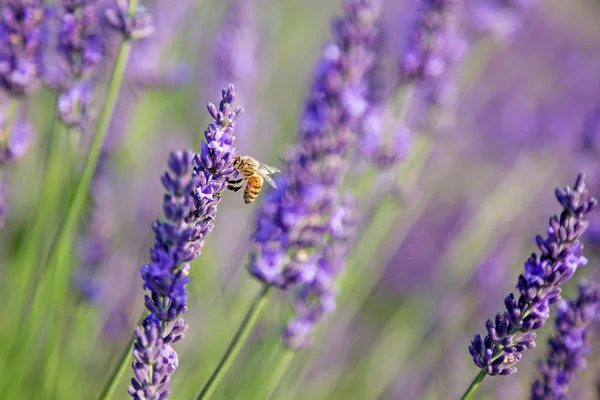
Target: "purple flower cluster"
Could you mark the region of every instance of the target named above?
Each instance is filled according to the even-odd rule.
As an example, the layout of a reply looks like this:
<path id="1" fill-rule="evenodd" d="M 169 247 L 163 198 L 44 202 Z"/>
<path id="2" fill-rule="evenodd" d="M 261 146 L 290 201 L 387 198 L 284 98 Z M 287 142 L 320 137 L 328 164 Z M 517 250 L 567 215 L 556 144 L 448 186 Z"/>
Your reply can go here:
<path id="1" fill-rule="evenodd" d="M 349 251 L 349 245 L 356 227 L 355 205 L 352 197 L 347 196 L 343 204 L 336 209 L 329 222 L 328 230 L 331 236 L 330 242 L 319 252 L 316 261 L 316 272 L 312 280 L 302 285 L 298 290 L 294 307 L 296 316 L 288 322 L 282 333 L 282 340 L 287 348 L 295 349 L 310 347 L 314 326 L 328 314 L 335 310 L 337 293 L 335 284 L 337 276 L 344 270 L 346 257 Z"/>
<path id="2" fill-rule="evenodd" d="M 45 36 L 45 25 L 46 13 L 42 0 L 6 0 L 0 7 L 0 84 L 11 95 L 22 95 L 32 90 L 36 87 L 43 68 L 43 52 Z"/>
<path id="3" fill-rule="evenodd" d="M 376 38 L 372 47 L 375 57 L 371 67 L 367 74 L 367 92 L 368 108 L 360 122 L 359 135 L 359 146 L 361 150 L 360 155 L 381 168 L 392 166 L 403 159 L 408 154 L 411 143 L 411 133 L 404 123 L 402 116 L 398 117 L 392 108 L 394 95 L 399 87 L 400 81 L 395 74 L 391 73 L 386 57 L 390 41 L 390 34 L 380 21 Z M 386 134 L 387 130 L 392 130 L 392 134 Z"/>
<path id="4" fill-rule="evenodd" d="M 166 192 L 163 198 L 164 221 L 157 220 L 153 225 L 155 243 L 150 250 L 150 262 L 140 268 L 145 288 L 151 292 L 145 296 L 145 305 L 149 312 L 140 328 L 135 329 L 136 341 L 133 352 L 134 358 L 133 367 L 135 375 L 128 393 L 135 399 L 162 399 L 168 397 L 170 376 L 177 366 L 177 357 L 170 345 L 182 339 L 187 326 L 182 317 L 186 310 L 187 292 L 185 285 L 189 282 L 190 261 L 199 256 L 206 236 L 212 231 L 221 192 L 226 189 L 229 175 L 233 172 L 232 161 L 234 154 L 234 124 L 243 109 L 232 107 L 235 98 L 234 87 L 224 89 L 219 108 L 209 102 L 208 110 L 214 120 L 204 132 L 206 142 L 202 143 L 201 153 L 195 154 L 187 151 L 171 153 L 168 162 L 168 168 L 161 180 Z"/>
<path id="5" fill-rule="evenodd" d="M 217 34 L 214 59 L 214 65 L 215 77 L 218 84 L 222 85 L 226 82 L 236 82 L 238 94 L 240 92 L 239 84 L 252 82 L 256 72 L 256 56 L 255 52 L 258 40 L 256 26 L 254 26 L 256 1 L 248 0 L 237 0 L 231 2 L 226 11 L 223 22 Z M 248 93 L 246 90 L 241 93 Z"/>
<path id="6" fill-rule="evenodd" d="M 557 334 L 549 339 L 549 352 L 546 360 L 540 363 L 541 378 L 532 383 L 531 399 L 535 400 L 558 399 L 566 399 L 570 383 L 578 369 L 587 367 L 585 356 L 591 351 L 586 341 L 589 331 L 588 327 L 595 318 L 600 304 L 600 293 L 597 287 L 586 281 L 582 281 L 579 286 L 579 296 L 576 301 L 561 301 L 557 307 L 557 315 L 555 323 Z"/>
<path id="7" fill-rule="evenodd" d="M 140 39 L 151 35 L 154 30 L 153 19 L 152 15 L 140 5 L 132 16 L 129 12 L 129 0 L 115 0 L 117 7 L 109 8 L 105 11 L 105 16 L 110 26 L 121 33 L 125 39 Z"/>
<path id="8" fill-rule="evenodd" d="M 464 56 L 467 46 L 465 38 L 459 30 L 459 23 L 464 5 L 459 0 L 422 0 L 416 21 L 409 38 L 408 48 L 400 60 L 400 84 L 412 81 L 416 81 L 425 91 L 427 102 L 433 105 L 446 104 L 454 100 L 456 89 L 456 84 L 452 76 L 451 70 Z"/>
<path id="9" fill-rule="evenodd" d="M 538 0 L 482 0 L 472 8 L 471 24 L 477 32 L 491 35 L 500 40 L 506 40 L 512 37 L 522 24 L 526 15 L 526 11 L 537 4 Z"/>
<path id="10" fill-rule="evenodd" d="M 31 125 L 23 121 L 17 121 L 14 123 L 10 123 L 13 121 L 1 121 L 2 130 L 0 133 L 0 167 L 16 160 L 23 156 L 29 146 L 32 134 L 32 130 Z"/>
<path id="11" fill-rule="evenodd" d="M 366 108 L 366 101 L 363 96 L 364 76 L 370 66 L 372 57 L 370 51 L 377 11 L 374 2 L 369 0 L 354 0 L 345 3 L 345 17 L 334 21 L 334 40 L 325 46 L 321 60 L 317 64 L 313 83 L 305 107 L 299 131 L 299 144 L 288 157 L 284 169 L 285 181 L 278 182 L 278 189 L 269 193 L 260 212 L 254 237 L 257 247 L 251 255 L 249 266 L 250 273 L 262 282 L 284 289 L 303 282 L 310 282 L 316 274 L 318 251 L 327 243 L 328 225 L 338 203 L 338 191 L 346 168 L 348 151 L 354 140 L 353 133 Z"/>
<path id="12" fill-rule="evenodd" d="M 297 315 L 283 331 L 283 342 L 292 348 L 300 348 L 307 344 L 313 325 L 333 308 L 335 296 L 334 279 L 342 269 L 346 252 L 346 238 L 352 235 L 352 215 L 347 201 L 341 199 L 340 190 L 347 166 L 349 149 L 355 141 L 355 133 L 367 107 L 365 95 L 366 75 L 373 61 L 372 46 L 376 33 L 375 24 L 379 10 L 376 2 L 369 0 L 352 0 L 344 3 L 345 16 L 335 20 L 333 26 L 334 40 L 325 46 L 322 57 L 317 65 L 313 82 L 304 111 L 299 132 L 299 143 L 286 160 L 284 168 L 285 182 L 278 182 L 278 189 L 269 193 L 260 213 L 254 237 L 256 249 L 250 256 L 249 272 L 263 283 L 284 289 L 299 285 L 296 307 Z"/>
<path id="13" fill-rule="evenodd" d="M 86 231 L 81 242 L 80 258 L 81 266 L 76 272 L 74 278 L 76 286 L 83 299 L 93 303 L 100 301 L 104 297 L 103 288 L 97 277 L 97 272 L 110 253 L 110 238 L 113 233 L 114 215 L 114 204 L 108 201 L 111 194 L 111 177 L 107 169 L 108 153 L 105 149 L 100 155 L 96 168 L 91 188 L 91 208 L 86 225 Z"/>
<path id="14" fill-rule="evenodd" d="M 62 68 L 66 73 L 69 84 L 77 80 L 90 77 L 93 73 L 96 66 L 100 64 L 104 57 L 104 43 L 100 30 L 100 24 L 97 17 L 96 0 L 63 0 L 61 8 L 61 24 L 58 36 L 58 47 L 57 52 L 61 56 Z"/>
<path id="15" fill-rule="evenodd" d="M 560 215 L 550 218 L 546 239 L 539 235 L 534 239 L 540 251 L 540 256 L 534 253 L 525 263 L 525 272 L 519 276 L 517 287 L 520 293 L 518 297 L 511 293 L 505 300 L 506 311 L 497 315 L 494 321 L 490 319 L 486 324 L 488 333 L 484 339 L 477 333 L 468 349 L 476 365 L 490 375 L 506 375 L 516 372 L 516 365 L 521 358 L 524 350 L 535 347 L 536 335 L 534 331 L 544 326 L 550 316 L 550 305 L 561 301 L 561 285 L 573 276 L 577 269 L 588 262 L 582 255 L 583 246 L 579 240 L 590 224 L 583 217 L 595 208 L 597 199 L 589 197 L 583 175 L 579 175 L 573 188 L 556 189 L 556 197 L 563 209 Z"/>
<path id="16" fill-rule="evenodd" d="M 60 76 L 56 83 L 62 90 L 58 99 L 57 113 L 62 122 L 68 126 L 81 126 L 88 114 L 88 109 L 92 101 L 91 80 L 98 66 L 102 62 L 105 52 L 98 13 L 96 0 L 63 0 L 60 9 L 61 26 L 58 35 L 58 41 L 57 52 L 59 56 L 59 66 Z"/>

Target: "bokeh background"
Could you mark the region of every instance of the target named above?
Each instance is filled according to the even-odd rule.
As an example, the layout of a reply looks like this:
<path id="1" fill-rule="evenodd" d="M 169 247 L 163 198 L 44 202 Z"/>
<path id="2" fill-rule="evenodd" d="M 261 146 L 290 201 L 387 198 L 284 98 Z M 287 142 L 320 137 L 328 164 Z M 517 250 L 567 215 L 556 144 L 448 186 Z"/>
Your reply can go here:
<path id="1" fill-rule="evenodd" d="M 501 309 L 504 297 L 513 289 L 525 259 L 534 249 L 533 236 L 544 231 L 548 217 L 559 211 L 553 193 L 555 186 L 573 185 L 577 172 L 586 172 L 591 193 L 600 192 L 600 1 L 522 1 L 510 11 L 490 16 L 482 12 L 482 0 L 466 3 L 462 23 L 468 39 L 468 51 L 456 69 L 457 100 L 447 105 L 434 124 L 417 123 L 409 153 L 403 162 L 383 171 L 356 160 L 352 168 L 360 184 L 351 187 L 365 202 L 360 219 L 360 230 L 341 280 L 338 308 L 319 328 L 314 345 L 296 354 L 271 399 L 458 399 L 477 372 L 466 349 L 474 333 L 485 331 L 484 321 Z M 135 43 L 88 204 L 86 221 L 81 227 L 77 249 L 70 262 L 77 264 L 77 272 L 65 290 L 69 305 L 46 321 L 50 324 L 63 324 L 62 354 L 54 375 L 57 399 L 95 399 L 140 316 L 143 298 L 139 266 L 146 262 L 153 239 L 150 223 L 161 215 L 162 188 L 159 179 L 171 150 L 198 149 L 208 118 L 204 104 L 217 101 L 222 86 L 235 82 L 239 104 L 247 110 L 237 129 L 238 151 L 278 167 L 289 145 L 293 144 L 304 97 L 323 43 L 330 37 L 330 20 L 341 12 L 339 1 L 247 0 L 220 2 L 202 0 L 142 1 L 155 17 L 156 33 Z M 173 399 L 188 399 L 197 393 L 217 363 L 258 288 L 244 267 L 260 200 L 247 207 L 239 196 L 227 192 L 220 206 L 215 228 L 192 268 L 186 339 L 175 346 L 181 357 L 171 385 Z M 52 111 L 52 95 L 41 89 L 28 100 L 27 115 L 35 127 L 32 144 L 23 158 L 5 169 L 6 219 L 0 233 L 0 294 L 5 314 L 1 338 L 6 342 L 29 316 L 14 314 L 15 279 L 25 281 L 25 303 L 39 282 L 42 265 L 30 275 L 22 276 L 17 263 L 25 252 L 47 253 L 62 215 L 39 211 L 40 160 L 49 147 L 47 133 Z M 261 399 L 280 350 L 279 332 L 289 315 L 290 293 L 277 294 L 213 399 Z M 516 376 L 487 378 L 477 396 L 482 399 L 526 399 L 536 372 L 535 362 L 546 353 L 545 337 L 553 330 L 547 325 L 535 350 L 527 351 Z M 7 344 L 0 355 L 0 380 L 5 388 L 17 368 L 27 369 L 27 381 L 4 398 L 44 398 L 39 388 L 45 378 L 35 364 L 41 346 L 20 351 L 20 363 L 10 362 Z M 80 157 L 63 163 L 54 175 L 63 201 L 75 187 L 63 178 L 80 170 L 93 129 L 69 133 L 64 145 Z M 574 399 L 599 399 L 600 335 L 596 335 L 587 370 L 581 372 L 572 388 Z M 386 24 L 402 45 L 417 10 L 418 1 L 384 2 Z M 599 279 L 600 218 L 596 217 L 584 241 L 591 261 L 578 275 Z M 43 218 L 44 233 L 34 248 L 26 247 L 28 230 Z M 114 398 L 126 398 L 128 368 Z M 419 107 L 412 107 L 407 118 L 424 119 Z M 564 290 L 575 294 L 576 278 Z"/>

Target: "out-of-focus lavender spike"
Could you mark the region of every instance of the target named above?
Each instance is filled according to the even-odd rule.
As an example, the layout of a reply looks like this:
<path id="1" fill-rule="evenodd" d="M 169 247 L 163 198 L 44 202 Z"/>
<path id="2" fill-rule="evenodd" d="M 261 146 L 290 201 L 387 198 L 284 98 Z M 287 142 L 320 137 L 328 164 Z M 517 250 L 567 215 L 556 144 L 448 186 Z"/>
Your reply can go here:
<path id="1" fill-rule="evenodd" d="M 58 36 L 57 52 L 60 57 L 60 68 L 64 74 L 64 87 L 69 87 L 76 81 L 83 79 L 89 79 L 94 73 L 96 68 L 103 60 L 105 53 L 105 45 L 100 28 L 100 22 L 98 18 L 97 0 L 63 0 L 60 9 L 61 24 Z"/>
<path id="2" fill-rule="evenodd" d="M 319 260 L 324 256 L 318 251 L 328 246 L 327 231 L 339 201 L 339 191 L 348 161 L 348 151 L 355 140 L 354 134 L 366 109 L 364 93 L 366 74 L 373 62 L 372 45 L 375 35 L 375 24 L 379 11 L 378 2 L 370 0 L 352 0 L 344 2 L 344 17 L 336 19 L 333 24 L 333 40 L 324 47 L 321 59 L 318 61 L 298 132 L 298 145 L 290 153 L 283 168 L 285 179 L 278 179 L 278 188 L 268 194 L 259 215 L 254 236 L 256 246 L 250 257 L 248 267 L 251 274 L 260 281 L 284 289 L 300 284 L 313 282 L 317 273 Z"/>
<path id="3" fill-rule="evenodd" d="M 32 137 L 32 130 L 31 125 L 26 122 L 21 120 L 13 124 L 4 125 L 4 132 L 0 132 L 0 167 L 4 164 L 17 160 L 23 156 L 30 144 Z"/>
<path id="4" fill-rule="evenodd" d="M 300 287 L 296 294 L 295 311 L 296 315 L 287 324 L 282 333 L 282 341 L 286 347 L 296 350 L 310 346 L 315 325 L 327 315 L 335 310 L 337 293 L 335 285 L 336 279 L 345 267 L 346 257 L 349 251 L 349 243 L 354 236 L 356 225 L 356 216 L 355 203 L 353 197 L 347 196 L 342 203 L 334 211 L 327 228 L 327 234 L 331 235 L 332 239 L 326 246 L 319 251 L 319 256 L 316 262 L 316 272 L 311 280 Z"/>
<path id="5" fill-rule="evenodd" d="M 372 49 L 375 56 L 371 67 L 367 74 L 367 92 L 368 108 L 360 122 L 359 137 L 360 156 L 366 157 L 370 161 L 382 168 L 391 166 L 400 161 L 408 154 L 410 148 L 412 135 L 401 116 L 393 115 L 392 103 L 395 92 L 398 87 L 398 77 L 390 70 L 387 56 L 390 52 L 390 29 L 385 26 L 381 18 L 378 22 L 378 29 L 376 39 L 373 44 Z"/>
<path id="6" fill-rule="evenodd" d="M 179 60 L 175 60 L 164 65 L 165 58 L 163 57 L 165 52 L 171 52 L 175 40 L 184 20 L 188 15 L 192 0 L 180 0 L 176 2 L 165 0 L 157 0 L 152 5 L 151 12 L 155 17 L 153 22 L 154 26 L 152 40 L 143 40 L 133 48 L 126 72 L 128 81 L 142 88 L 159 88 L 163 87 L 172 88 L 186 84 L 190 80 L 192 73 L 189 65 Z M 225 82 L 216 89 L 224 87 L 233 82 Z M 236 92 L 240 90 L 236 86 Z"/>
<path id="7" fill-rule="evenodd" d="M 258 40 L 255 11 L 257 4 L 256 0 L 230 0 L 221 25 L 217 33 L 214 50 L 214 79 L 219 88 L 230 82 L 236 84 L 237 95 L 244 97 L 250 95 L 250 91 L 239 85 L 252 86 L 256 73 L 256 52 Z"/>
<path id="8" fill-rule="evenodd" d="M 208 109 L 214 120 L 204 132 L 206 142 L 202 142 L 202 151 L 196 155 L 188 151 L 170 153 L 168 168 L 161 180 L 166 192 L 163 198 L 164 220 L 157 220 L 152 226 L 156 240 L 150 251 L 150 262 L 140 268 L 145 288 L 150 293 L 145 296 L 145 305 L 149 313 L 144 320 L 143 329 L 137 328 L 135 334 L 138 345 L 133 351 L 135 360 L 133 367 L 135 376 L 128 390 L 133 399 L 166 398 L 170 376 L 177 366 L 177 358 L 170 346 L 183 338 L 187 326 L 181 315 L 187 310 L 187 284 L 190 280 L 190 261 L 199 256 L 205 238 L 213 229 L 221 192 L 226 189 L 229 175 L 233 172 L 232 162 L 235 151 L 233 146 L 235 122 L 243 111 L 240 107 L 232 108 L 235 97 L 233 84 L 223 90 L 219 108 L 209 102 Z"/>
<path id="9" fill-rule="evenodd" d="M 110 27 L 120 32 L 124 38 L 131 39 L 141 39 L 150 36 L 154 31 L 154 24 L 152 15 L 142 6 L 138 6 L 134 15 L 130 15 L 129 10 L 129 0 L 114 0 L 115 6 L 105 10 L 105 17 Z"/>
<path id="10" fill-rule="evenodd" d="M 529 9 L 537 5 L 538 0 L 478 0 L 471 8 L 470 25 L 480 34 L 490 35 L 498 40 L 507 41 L 511 39 L 523 23 Z"/>
<path id="11" fill-rule="evenodd" d="M 217 32 L 214 48 L 213 69 L 213 79 L 215 87 L 222 87 L 229 82 L 236 84 L 236 96 L 243 102 L 256 92 L 255 87 L 257 71 L 257 62 L 258 34 L 256 10 L 258 5 L 256 0 L 229 0 L 221 24 Z M 239 128 L 247 132 L 251 130 L 252 115 L 246 114 L 242 124 Z M 243 141 L 237 144 L 243 152 L 248 151 L 249 143 Z"/>
<path id="12" fill-rule="evenodd" d="M 586 344 L 589 333 L 589 326 L 596 317 L 600 301 L 600 292 L 596 286 L 586 281 L 582 281 L 579 285 L 579 296 L 575 301 L 563 300 L 557 305 L 557 316 L 555 322 L 557 333 L 548 340 L 549 349 L 547 358 L 539 363 L 541 377 L 532 384 L 531 393 L 531 400 L 558 399 L 567 398 L 570 384 L 579 369 L 586 368 L 587 364 L 585 357 L 592 349 Z"/>
<path id="13" fill-rule="evenodd" d="M 87 122 L 90 116 L 88 110 L 92 102 L 92 89 L 90 81 L 77 81 L 69 88 L 58 96 L 57 112 L 59 117 L 66 126 L 74 126 L 81 127 Z"/>
<path id="14" fill-rule="evenodd" d="M 536 236 L 535 241 L 540 251 L 540 255 L 532 254 L 525 264 L 525 272 L 519 276 L 517 287 L 518 295 L 511 294 L 505 298 L 506 311 L 497 315 L 494 320 L 489 319 L 486 324 L 488 334 L 483 338 L 478 333 L 468 348 L 475 364 L 488 375 L 508 375 L 517 371 L 516 366 L 525 350 L 535 347 L 536 331 L 545 325 L 550 316 L 550 305 L 561 301 L 561 285 L 572 277 L 578 268 L 587 264 L 587 259 L 582 255 L 583 247 L 579 239 L 588 228 L 589 222 L 583 218 L 597 206 L 597 200 L 589 195 L 584 180 L 584 174 L 579 175 L 573 188 L 567 187 L 563 190 L 556 189 L 555 195 L 563 209 L 560 216 L 550 217 L 547 237 Z"/>
<path id="15" fill-rule="evenodd" d="M 37 87 L 39 79 L 44 67 L 43 58 L 44 47 L 46 35 L 44 31 L 46 26 L 46 11 L 42 0 L 31 0 L 27 1 L 13 0 L 8 0 L 2 3 L 0 11 L 0 84 L 10 95 L 17 96 L 26 94 Z"/>
<path id="16" fill-rule="evenodd" d="M 77 271 L 74 278 L 76 286 L 84 299 L 92 303 L 98 303 L 103 298 L 103 288 L 97 277 L 99 267 L 104 263 L 109 251 L 109 240 L 113 233 L 114 213 L 114 206 L 111 202 L 111 177 L 107 168 L 108 151 L 102 151 L 100 155 L 91 189 L 91 196 L 92 200 L 91 209 L 86 226 L 86 230 L 83 240 L 81 241 L 80 258 L 81 267 Z"/>
<path id="17" fill-rule="evenodd" d="M 454 100 L 457 91 L 455 74 L 453 70 L 463 57 L 467 49 L 467 41 L 461 28 L 461 21 L 465 4 L 459 0 L 421 0 L 416 20 L 409 37 L 408 47 L 401 57 L 400 62 L 400 84 L 415 82 L 423 92 L 427 103 L 434 106 L 451 104 Z"/>

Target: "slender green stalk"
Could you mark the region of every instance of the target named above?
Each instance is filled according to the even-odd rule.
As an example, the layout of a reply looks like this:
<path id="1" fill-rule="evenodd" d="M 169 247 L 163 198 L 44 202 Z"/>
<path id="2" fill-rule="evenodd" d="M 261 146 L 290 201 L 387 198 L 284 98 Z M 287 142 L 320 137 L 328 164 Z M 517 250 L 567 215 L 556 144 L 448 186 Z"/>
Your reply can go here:
<path id="1" fill-rule="evenodd" d="M 282 348 L 278 357 L 276 361 L 275 366 L 268 371 L 269 378 L 263 387 L 265 388 L 264 394 L 258 398 L 262 399 L 267 400 L 271 398 L 277 388 L 279 384 L 286 372 L 293 358 L 296 353 L 288 349 Z"/>
<path id="2" fill-rule="evenodd" d="M 230 367 L 244 344 L 265 307 L 269 298 L 271 291 L 271 286 L 265 285 L 260 290 L 231 341 L 226 351 L 221 360 L 202 390 L 197 396 L 195 400 L 206 400 L 210 398 Z"/>
<path id="3" fill-rule="evenodd" d="M 481 384 L 484 379 L 486 375 L 485 370 L 481 369 L 479 373 L 472 382 L 469 387 L 466 391 L 464 395 L 462 396 L 462 400 L 468 400 L 472 399 L 475 393 Z"/>
<path id="4" fill-rule="evenodd" d="M 128 345 L 121 354 L 118 360 L 115 364 L 110 374 L 98 399 L 99 400 L 106 400 L 112 398 L 117 385 L 121 378 L 128 364 L 129 358 L 132 352 L 135 341 L 135 335 L 133 334 L 129 341 Z M 147 313 L 146 309 L 144 308 L 137 322 L 136 326 L 139 326 Z"/>
<path id="5" fill-rule="evenodd" d="M 68 260 L 71 253 L 73 234 L 83 212 L 86 203 L 89 190 L 109 124 L 111 120 L 122 83 L 127 62 L 131 48 L 131 40 L 125 39 L 122 43 L 117 56 L 108 88 L 108 93 L 100 117 L 92 144 L 86 160 L 85 166 L 63 224 L 61 226 L 57 236 L 56 245 L 52 250 L 48 265 L 51 278 L 48 282 L 51 290 L 52 307 L 51 312 L 55 313 L 54 321 L 60 321 L 60 311 L 63 307 L 67 294 L 65 287 L 68 283 L 71 276 L 71 269 Z M 59 358 L 59 355 L 63 323 L 52 324 L 49 337 L 49 345 Z M 46 363 L 44 372 L 48 372 L 53 363 Z M 32 312 L 36 311 L 32 306 Z"/>
<path id="6" fill-rule="evenodd" d="M 19 347 L 23 351 L 30 352 L 36 336 L 45 322 L 48 314 L 51 321 L 46 346 L 59 347 L 63 326 L 60 311 L 65 301 L 68 291 L 66 290 L 72 270 L 69 260 L 73 235 L 86 203 L 88 193 L 105 137 L 112 117 L 123 80 L 125 70 L 131 47 L 131 40 L 126 37 L 121 44 L 110 79 L 105 100 L 88 156 L 73 199 L 69 205 L 66 217 L 60 226 L 49 256 L 46 268 L 36 289 L 26 321 L 21 331 Z M 16 371 L 27 371 L 22 364 L 28 362 L 28 357 L 22 356 L 15 359 L 20 364 Z M 25 376 L 19 376 L 10 382 L 19 388 Z M 133 13 L 137 7 L 138 0 L 130 0 L 129 12 Z M 43 368 L 45 373 L 50 366 L 46 361 Z"/>

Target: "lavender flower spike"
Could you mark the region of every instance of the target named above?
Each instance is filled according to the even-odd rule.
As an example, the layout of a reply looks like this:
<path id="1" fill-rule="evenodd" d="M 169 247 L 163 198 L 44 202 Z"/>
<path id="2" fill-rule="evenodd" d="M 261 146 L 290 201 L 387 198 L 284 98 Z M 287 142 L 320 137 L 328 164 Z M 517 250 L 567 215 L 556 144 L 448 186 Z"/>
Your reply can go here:
<path id="1" fill-rule="evenodd" d="M 355 141 L 355 133 L 366 109 L 365 88 L 365 76 L 373 61 L 371 49 L 375 34 L 375 24 L 378 14 L 377 2 L 373 0 L 351 0 L 344 3 L 344 17 L 335 20 L 333 26 L 333 40 L 326 45 L 316 68 L 298 132 L 299 143 L 288 157 L 283 169 L 286 180 L 278 182 L 278 188 L 269 193 L 260 212 L 254 237 L 256 248 L 251 255 L 248 268 L 250 273 L 260 281 L 284 289 L 303 283 L 310 283 L 315 277 L 321 255 L 318 251 L 328 244 L 330 222 L 340 201 L 338 191 L 345 173 L 349 149 Z"/>
<path id="2" fill-rule="evenodd" d="M 69 87 L 76 80 L 89 78 L 96 68 L 102 61 L 104 57 L 104 43 L 101 35 L 99 22 L 95 5 L 96 0 L 62 0 L 61 14 L 61 25 L 58 37 L 58 53 L 61 58 L 61 67 L 66 73 Z"/>
<path id="3" fill-rule="evenodd" d="M 141 274 L 144 281 L 144 288 L 150 292 L 145 298 L 145 306 L 149 312 L 142 324 L 142 328 L 136 329 L 133 368 L 135 376 L 128 390 L 133 399 L 163 399 L 168 397 L 170 376 L 177 367 L 177 354 L 170 346 L 182 339 L 187 326 L 182 317 L 186 310 L 187 292 L 185 285 L 191 280 L 189 276 L 190 266 L 189 262 L 199 256 L 206 236 L 212 231 L 221 192 L 226 188 L 229 175 L 233 172 L 232 161 L 234 154 L 234 124 L 243 109 L 231 107 L 235 98 L 234 89 L 231 84 L 223 93 L 219 108 L 209 102 L 208 109 L 214 120 L 204 132 L 206 142 L 202 143 L 201 153 L 195 154 L 188 151 L 171 153 L 168 162 L 168 169 L 161 179 L 166 192 L 163 198 L 164 221 L 156 221 L 153 225 L 155 243 L 150 250 L 150 262 L 141 268 Z"/>
<path id="4" fill-rule="evenodd" d="M 344 199 L 343 204 L 336 209 L 331 219 L 328 230 L 332 237 L 331 242 L 320 251 L 317 263 L 317 271 L 313 279 L 299 288 L 296 297 L 295 310 L 296 316 L 287 323 L 282 333 L 282 341 L 286 347 L 294 350 L 309 347 L 312 341 L 312 334 L 317 323 L 324 319 L 326 315 L 334 311 L 336 307 L 336 301 L 337 291 L 335 285 L 336 278 L 345 269 L 345 261 L 350 248 L 350 242 L 355 232 L 356 222 L 355 203 L 353 198 L 349 196 Z"/>
<path id="5" fill-rule="evenodd" d="M 400 61 L 400 84 L 415 81 L 423 93 L 427 106 L 444 106 L 454 103 L 457 93 L 456 67 L 466 53 L 468 45 L 464 33 L 459 29 L 465 3 L 458 0 L 422 0 L 417 20 L 411 34 L 407 50 L 403 55 Z"/>
<path id="6" fill-rule="evenodd" d="M 45 33 L 44 31 L 46 14 L 42 0 L 6 0 L 0 8 L 0 84 L 10 95 L 22 95 L 34 89 L 39 81 L 43 66 L 43 49 Z"/>
<path id="7" fill-rule="evenodd" d="M 516 365 L 521 358 L 524 350 L 535 347 L 536 331 L 544 326 L 550 316 L 550 305 L 561 301 L 561 285 L 573 276 L 578 268 L 587 264 L 587 259 L 582 254 L 583 246 L 579 240 L 590 224 L 583 217 L 596 207 L 597 199 L 589 197 L 584 180 L 584 175 L 580 174 L 577 179 L 573 189 L 567 187 L 563 190 L 556 188 L 556 198 L 563 208 L 561 215 L 550 218 L 546 239 L 539 235 L 534 239 L 540 251 L 540 256 L 534 253 L 525 263 L 525 272 L 519 276 L 517 287 L 519 291 L 518 299 L 512 292 L 505 300 L 506 311 L 498 314 L 494 320 L 488 320 L 486 324 L 488 333 L 484 339 L 477 333 L 469 348 L 475 364 L 487 375 L 507 375 L 516 372 Z"/>
<path id="8" fill-rule="evenodd" d="M 600 304 L 600 292 L 596 286 L 583 280 L 579 285 L 579 297 L 575 302 L 563 300 L 557 305 L 557 315 L 555 323 L 557 334 L 549 339 L 549 352 L 546 360 L 540 363 L 541 378 L 535 381 L 532 386 L 531 395 L 531 400 L 558 399 L 566 399 L 568 394 L 568 386 L 579 368 L 584 368 L 588 365 L 585 356 L 589 353 L 590 349 L 586 342 L 589 326 L 595 318 Z"/>

